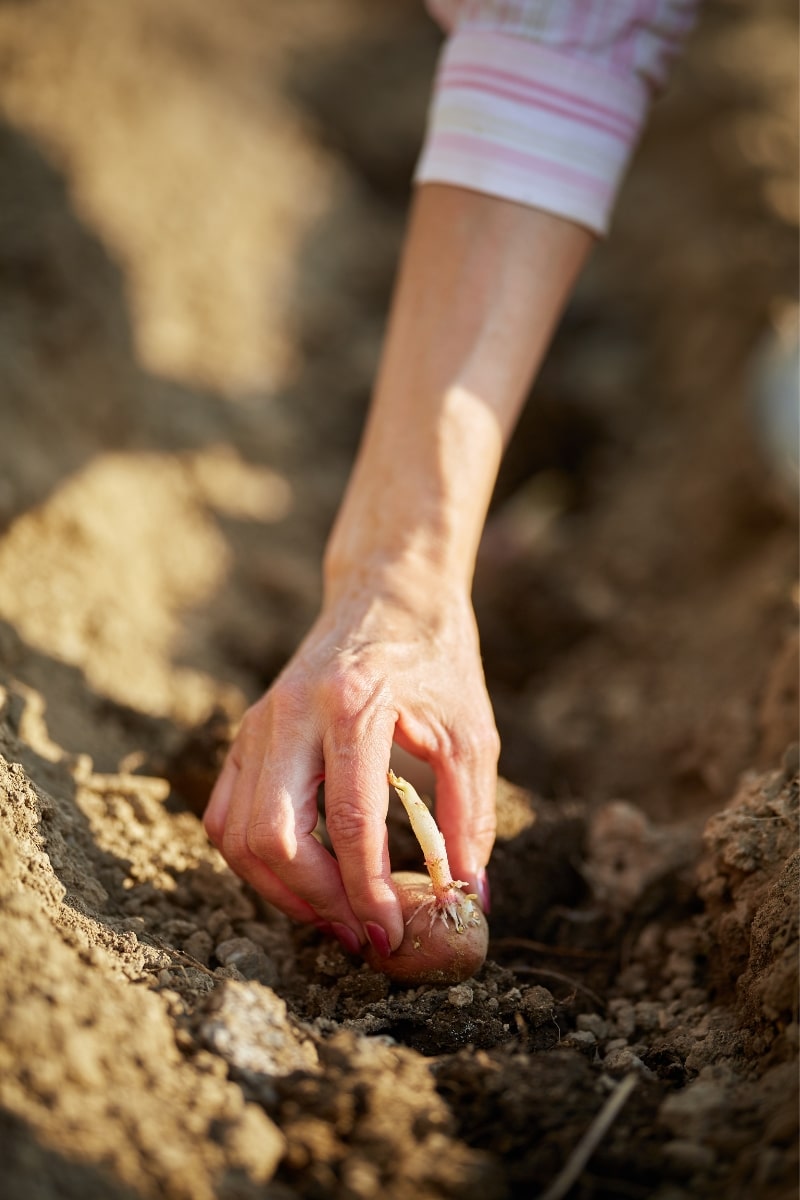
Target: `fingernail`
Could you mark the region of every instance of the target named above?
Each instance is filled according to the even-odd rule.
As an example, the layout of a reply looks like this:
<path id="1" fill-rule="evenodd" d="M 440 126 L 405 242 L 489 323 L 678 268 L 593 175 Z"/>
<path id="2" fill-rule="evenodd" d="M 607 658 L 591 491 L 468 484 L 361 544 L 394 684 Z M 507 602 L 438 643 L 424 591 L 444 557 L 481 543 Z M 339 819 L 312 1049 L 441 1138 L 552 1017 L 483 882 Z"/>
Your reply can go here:
<path id="1" fill-rule="evenodd" d="M 491 897 L 489 881 L 486 870 L 482 869 L 477 875 L 476 888 L 479 903 L 484 913 L 488 914 L 491 909 Z"/>
<path id="2" fill-rule="evenodd" d="M 332 923 L 330 927 L 331 933 L 348 953 L 355 955 L 360 954 L 360 942 L 356 935 L 350 928 L 343 924 L 339 923 Z"/>
<path id="3" fill-rule="evenodd" d="M 384 929 L 376 923 L 366 922 L 364 928 L 370 943 L 378 956 L 382 958 L 388 958 L 391 953 L 391 949 L 388 937 Z"/>

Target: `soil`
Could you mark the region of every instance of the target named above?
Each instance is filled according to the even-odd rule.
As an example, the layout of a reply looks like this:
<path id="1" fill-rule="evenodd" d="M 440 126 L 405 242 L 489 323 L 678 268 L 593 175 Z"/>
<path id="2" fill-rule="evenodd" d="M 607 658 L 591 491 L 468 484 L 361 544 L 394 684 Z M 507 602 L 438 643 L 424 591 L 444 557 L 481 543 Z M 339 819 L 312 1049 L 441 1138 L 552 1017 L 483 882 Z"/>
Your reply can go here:
<path id="1" fill-rule="evenodd" d="M 796 1195 L 798 997 L 797 523 L 793 498 L 760 441 L 758 356 L 796 312 L 796 11 L 786 3 L 710 3 L 658 105 L 622 194 L 611 238 L 596 249 L 506 456 L 474 584 L 486 669 L 503 741 L 489 960 L 471 981 L 403 990 L 310 929 L 294 927 L 234 877 L 206 840 L 198 817 L 239 716 L 285 662 L 316 611 L 320 552 L 358 440 L 381 336 L 439 36 L 420 8 L 397 0 L 234 0 L 217 11 L 194 0 L 34 0 L 0 10 L 0 954 L 0 1190 L 7 1199 L 424 1197 L 787 1200 Z M 399 814 L 391 814 L 393 865 L 420 867 Z"/>

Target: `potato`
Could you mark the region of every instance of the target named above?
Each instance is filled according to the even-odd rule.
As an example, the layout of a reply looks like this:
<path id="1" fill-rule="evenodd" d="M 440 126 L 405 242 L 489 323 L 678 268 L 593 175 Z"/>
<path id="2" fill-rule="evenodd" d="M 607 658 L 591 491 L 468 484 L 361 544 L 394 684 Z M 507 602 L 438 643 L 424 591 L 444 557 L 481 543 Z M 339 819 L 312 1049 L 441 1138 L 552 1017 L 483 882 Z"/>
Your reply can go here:
<path id="1" fill-rule="evenodd" d="M 488 945 L 488 924 L 476 900 L 457 890 L 451 893 L 451 906 L 457 909 L 461 926 L 460 930 L 436 898 L 431 879 L 426 875 L 414 872 L 395 872 L 391 876 L 400 897 L 406 924 L 405 936 L 399 948 L 387 958 L 382 958 L 369 946 L 364 954 L 371 968 L 398 982 L 413 985 L 425 983 L 452 984 L 466 980 L 476 973 L 485 961 Z"/>

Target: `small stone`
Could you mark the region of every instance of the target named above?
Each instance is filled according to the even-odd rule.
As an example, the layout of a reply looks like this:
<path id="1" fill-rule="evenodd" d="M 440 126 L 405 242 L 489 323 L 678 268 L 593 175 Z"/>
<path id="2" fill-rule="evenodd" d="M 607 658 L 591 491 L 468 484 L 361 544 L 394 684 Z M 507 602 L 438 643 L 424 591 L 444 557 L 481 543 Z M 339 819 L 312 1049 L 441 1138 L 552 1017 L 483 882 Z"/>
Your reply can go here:
<path id="1" fill-rule="evenodd" d="M 474 994 L 472 987 L 465 983 L 463 983 L 450 988 L 448 992 L 448 1003 L 456 1008 L 462 1008 L 468 1006 L 473 1002 Z"/>
<path id="2" fill-rule="evenodd" d="M 242 937 L 234 937 L 221 942 L 215 947 L 215 955 L 225 967 L 235 966 L 244 978 L 255 980 L 268 986 L 274 985 L 277 981 L 277 972 L 274 965 L 261 948 L 249 939 Z"/>
<path id="3" fill-rule="evenodd" d="M 652 1001 L 639 1001 L 635 1006 L 634 1010 L 635 1014 L 636 1028 L 644 1032 L 651 1032 L 659 1029 L 660 1025 L 660 1020 L 663 1010 L 660 1005 Z"/>
<path id="4" fill-rule="evenodd" d="M 230 920 L 228 912 L 223 908 L 217 908 L 209 916 L 206 922 L 206 926 L 213 939 L 220 942 L 235 935 Z"/>
<path id="5" fill-rule="evenodd" d="M 547 989 L 537 985 L 526 989 L 521 998 L 521 1009 L 527 1020 L 536 1028 L 548 1023 L 553 1020 L 555 1012 L 555 1003 L 552 995 Z"/>
<path id="6" fill-rule="evenodd" d="M 608 1040 L 606 1044 L 606 1050 L 607 1052 L 620 1050 L 628 1047 L 628 1040 L 625 1038 L 617 1037 Z"/>
<path id="7" fill-rule="evenodd" d="M 186 953 L 207 967 L 213 948 L 213 940 L 210 934 L 205 930 L 197 930 L 186 939 L 183 947 Z"/>
<path id="8" fill-rule="evenodd" d="M 226 982 L 215 997 L 200 1031 L 201 1040 L 213 1051 L 237 1069 L 271 1077 L 290 1074 L 294 1070 L 313 1071 L 317 1069 L 317 1054 L 312 1042 L 304 1036 L 288 1015 L 285 1002 L 268 988 L 254 982 L 244 983 Z"/>
<path id="9" fill-rule="evenodd" d="M 576 1024 L 578 1030 L 591 1032 L 599 1040 L 605 1040 L 608 1036 L 609 1030 L 608 1023 L 599 1014 L 593 1013 L 585 1013 L 577 1015 Z"/>
<path id="10" fill-rule="evenodd" d="M 586 1050 L 594 1048 L 597 1044 L 597 1040 L 594 1034 L 588 1030 L 576 1030 L 565 1036 L 562 1040 L 562 1045 L 571 1046 L 580 1050 Z"/>
<path id="11" fill-rule="evenodd" d="M 646 1075 L 652 1075 L 652 1073 L 638 1056 L 629 1047 L 622 1047 L 606 1053 L 602 1063 L 606 1070 L 616 1073 L 627 1073 L 634 1070 Z"/>
<path id="12" fill-rule="evenodd" d="M 616 999 L 609 1002 L 609 1011 L 619 1035 L 627 1039 L 633 1036 L 636 1026 L 634 1006 L 628 1000 Z"/>

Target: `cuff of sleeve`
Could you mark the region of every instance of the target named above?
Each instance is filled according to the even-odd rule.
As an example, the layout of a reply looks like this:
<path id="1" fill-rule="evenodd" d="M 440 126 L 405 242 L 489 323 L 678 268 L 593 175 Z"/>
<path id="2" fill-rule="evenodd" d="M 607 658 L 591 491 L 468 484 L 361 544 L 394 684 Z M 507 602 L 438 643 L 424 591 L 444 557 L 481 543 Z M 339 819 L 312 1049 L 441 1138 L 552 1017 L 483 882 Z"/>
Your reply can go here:
<path id="1" fill-rule="evenodd" d="M 607 233 L 615 198 L 649 107 L 650 92 L 642 77 L 613 73 L 606 67 L 550 49 L 534 41 L 492 31 L 466 30 L 455 33 L 447 42 L 438 69 L 425 142 L 415 174 L 415 183 L 447 183 L 533 206 L 577 222 L 599 234 Z"/>

